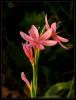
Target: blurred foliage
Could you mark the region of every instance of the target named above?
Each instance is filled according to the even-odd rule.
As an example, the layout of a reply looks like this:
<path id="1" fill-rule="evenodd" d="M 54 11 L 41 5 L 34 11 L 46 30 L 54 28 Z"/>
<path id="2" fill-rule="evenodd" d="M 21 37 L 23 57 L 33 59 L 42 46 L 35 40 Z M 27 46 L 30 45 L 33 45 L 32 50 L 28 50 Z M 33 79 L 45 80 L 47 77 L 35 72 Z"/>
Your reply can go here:
<path id="1" fill-rule="evenodd" d="M 49 88 L 49 90 L 45 93 L 45 96 L 47 98 L 49 97 L 51 98 L 51 95 L 52 97 L 56 98 L 56 97 L 63 97 L 64 96 L 64 97 L 74 97 L 74 94 L 73 93 L 74 93 L 74 88 L 73 85 L 74 85 L 73 83 L 75 82 L 72 83 L 72 81 L 74 81 L 73 79 L 72 81 L 68 81 L 68 82 L 61 82 L 61 83 L 57 83 Z M 69 92 L 70 91 L 70 94 L 68 95 Z M 72 89 L 70 90 L 70 88 Z M 71 85 L 72 85 L 72 86 Z M 73 92 L 73 93 L 72 92 Z M 68 96 L 67 95 L 68 95 Z"/>
<path id="2" fill-rule="evenodd" d="M 29 30 L 29 29 L 32 24 L 37 26 L 38 29 L 42 29 L 44 24 L 44 18 L 45 14 L 43 13 L 39 13 L 39 14 L 36 12 L 31 12 L 30 14 L 28 13 L 25 14 L 23 20 L 20 24 L 20 28 L 21 27 L 26 30 L 23 31 L 25 31 Z M 27 15 L 27 16 L 26 17 L 26 15 Z M 31 16 L 32 16 L 32 17 L 31 18 Z"/>
<path id="3" fill-rule="evenodd" d="M 69 43 L 63 44 L 66 45 L 68 48 L 68 50 L 65 50 L 58 45 L 54 47 L 45 47 L 47 48 L 43 51 L 41 51 L 39 60 L 38 71 L 38 94 L 36 95 L 40 96 L 44 95 L 48 88 L 48 92 L 46 93 L 48 97 L 58 97 L 63 96 L 61 97 L 66 97 L 66 95 L 62 96 L 61 92 L 62 93 L 64 94 L 70 87 L 71 83 L 71 80 L 74 74 L 74 46 L 75 42 L 74 31 L 74 3 L 72 2 L 47 2 L 49 1 L 43 2 L 17 2 L 7 1 L 3 2 L 2 3 L 2 47 L 2 85 L 9 88 L 9 91 L 13 90 L 14 91 L 16 90 L 20 92 L 20 97 L 27 97 L 27 89 L 25 94 L 24 92 L 25 85 L 24 83 L 21 79 L 20 75 L 23 70 L 25 72 L 28 79 L 29 80 L 31 81 L 32 77 L 32 70 L 31 65 L 27 58 L 22 49 L 22 42 L 24 43 L 25 41 L 20 37 L 19 32 L 19 31 L 23 31 L 27 34 L 32 24 L 35 24 L 39 30 L 39 33 L 43 27 L 43 26 L 45 22 L 44 20 L 46 13 L 48 17 L 49 24 L 55 21 L 58 23 L 60 20 L 61 22 L 61 24 L 59 24 L 59 27 L 57 31 L 59 35 L 63 36 L 69 39 Z M 73 87 L 71 95 L 68 97 L 74 97 L 74 87 Z M 9 97 L 13 98 L 15 97 L 11 96 Z M 62 31 L 64 32 L 59 32 Z M 64 91 L 63 89 L 64 87 Z"/>

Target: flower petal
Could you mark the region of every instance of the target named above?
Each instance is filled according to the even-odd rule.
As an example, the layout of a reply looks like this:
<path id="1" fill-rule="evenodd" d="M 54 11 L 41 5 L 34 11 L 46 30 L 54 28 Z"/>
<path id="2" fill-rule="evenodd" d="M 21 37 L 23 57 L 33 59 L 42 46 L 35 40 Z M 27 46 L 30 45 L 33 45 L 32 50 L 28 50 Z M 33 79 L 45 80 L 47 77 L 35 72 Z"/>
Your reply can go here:
<path id="1" fill-rule="evenodd" d="M 58 35 L 57 34 L 57 38 L 62 42 L 68 42 L 69 40 Z"/>
<path id="2" fill-rule="evenodd" d="M 29 45 L 30 44 L 23 44 L 22 43 L 24 52 L 29 59 L 32 64 L 34 62 L 32 49 Z"/>
<path id="3" fill-rule="evenodd" d="M 39 39 L 40 41 L 48 39 L 51 35 L 52 33 L 52 29 L 50 29 L 52 28 L 48 29 L 45 33 L 41 35 Z"/>
<path id="4" fill-rule="evenodd" d="M 38 44 L 35 46 L 41 50 L 44 50 L 45 49 L 43 45 L 39 44 Z"/>
<path id="5" fill-rule="evenodd" d="M 49 23 L 48 25 L 47 14 L 45 17 L 45 28 L 48 29 L 50 28 Z"/>
<path id="6" fill-rule="evenodd" d="M 58 42 L 61 47 L 65 49 L 69 49 L 65 46 L 60 42 Z"/>
<path id="7" fill-rule="evenodd" d="M 32 41 L 33 40 L 31 36 L 28 35 L 21 31 L 20 30 L 20 34 L 23 39 L 28 41 Z"/>
<path id="8" fill-rule="evenodd" d="M 37 29 L 33 24 L 31 28 L 28 32 L 32 38 L 37 39 L 39 38 L 39 34 Z"/>
<path id="9" fill-rule="evenodd" d="M 45 42 L 44 40 L 42 44 L 46 46 L 53 46 L 57 44 L 57 41 L 51 40 L 46 40 Z"/>
<path id="10" fill-rule="evenodd" d="M 29 44 L 34 47 L 35 46 L 38 44 L 34 41 L 31 41 Z"/>
<path id="11" fill-rule="evenodd" d="M 27 79 L 25 74 L 23 73 L 25 72 L 21 72 L 21 78 L 26 84 L 29 89 L 30 89 L 30 83 Z"/>
<path id="12" fill-rule="evenodd" d="M 54 22 L 53 24 L 52 22 L 51 29 L 52 27 L 54 34 L 56 31 L 56 22 Z"/>

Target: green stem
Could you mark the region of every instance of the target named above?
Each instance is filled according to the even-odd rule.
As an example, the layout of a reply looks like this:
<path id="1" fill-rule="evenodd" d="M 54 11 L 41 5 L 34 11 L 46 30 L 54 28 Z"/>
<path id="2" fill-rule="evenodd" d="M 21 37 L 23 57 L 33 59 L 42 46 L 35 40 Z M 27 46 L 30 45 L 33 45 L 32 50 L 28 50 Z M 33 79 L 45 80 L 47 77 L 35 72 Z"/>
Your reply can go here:
<path id="1" fill-rule="evenodd" d="M 34 98 L 36 97 L 37 91 L 37 68 L 39 56 L 39 49 L 37 49 L 35 53 L 35 60 L 33 65 L 32 63 L 33 73 L 33 79 L 31 85 L 31 92 L 30 90 L 31 94 L 31 97 Z"/>
<path id="2" fill-rule="evenodd" d="M 38 61 L 40 53 L 40 50 L 37 48 L 35 52 L 35 59 L 34 57 L 35 61 L 34 59 L 34 64 L 32 64 L 33 72 L 33 79 L 31 83 L 31 87 L 30 91 L 31 95 L 31 98 L 35 98 L 37 94 L 37 78 L 38 74 L 37 76 L 38 72 L 37 74 Z M 41 32 L 42 35 L 45 29 L 45 26 L 44 26 Z"/>
<path id="3" fill-rule="evenodd" d="M 33 89 L 34 91 L 33 90 L 34 96 L 35 97 L 36 97 L 37 89 L 37 66 L 33 67 Z"/>
<path id="4" fill-rule="evenodd" d="M 37 73 L 38 75 L 37 70 L 38 65 L 39 53 L 39 49 L 37 49 L 35 53 L 35 58 L 33 70 L 33 81 L 34 93 L 34 97 L 36 97 L 37 91 L 37 75 L 38 77 Z"/>

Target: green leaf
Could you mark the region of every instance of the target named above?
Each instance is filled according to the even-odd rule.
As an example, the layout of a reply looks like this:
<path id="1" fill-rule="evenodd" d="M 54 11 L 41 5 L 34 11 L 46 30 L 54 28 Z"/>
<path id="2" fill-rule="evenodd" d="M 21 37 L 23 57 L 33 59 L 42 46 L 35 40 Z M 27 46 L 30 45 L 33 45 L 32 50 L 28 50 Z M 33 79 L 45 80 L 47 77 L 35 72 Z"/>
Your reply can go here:
<path id="1" fill-rule="evenodd" d="M 45 96 L 41 97 L 39 98 L 60 98 L 60 96 L 56 95 L 52 95 L 50 96 L 51 95 L 44 97 Z"/>
<path id="2" fill-rule="evenodd" d="M 47 92 L 46 92 L 44 96 L 47 97 L 51 96 L 49 97 L 53 96 L 51 97 L 58 95 L 56 96 L 60 96 L 58 93 L 63 90 L 65 90 L 70 89 L 70 85 L 72 81 L 67 81 L 69 82 L 65 82 L 57 83 L 49 88 Z"/>
<path id="3" fill-rule="evenodd" d="M 70 89 L 66 97 L 69 98 L 70 97 L 74 97 L 74 78 L 71 82 L 70 87 Z"/>

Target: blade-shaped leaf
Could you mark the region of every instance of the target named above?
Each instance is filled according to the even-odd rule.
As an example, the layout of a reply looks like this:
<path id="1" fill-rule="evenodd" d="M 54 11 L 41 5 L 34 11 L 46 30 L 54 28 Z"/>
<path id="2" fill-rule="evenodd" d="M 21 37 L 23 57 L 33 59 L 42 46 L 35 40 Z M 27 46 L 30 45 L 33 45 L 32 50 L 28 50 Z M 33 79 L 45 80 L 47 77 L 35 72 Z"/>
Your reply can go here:
<path id="1" fill-rule="evenodd" d="M 65 82 L 57 83 L 49 88 L 47 92 L 45 93 L 45 97 L 49 97 L 50 95 L 50 97 L 55 95 L 59 95 L 57 94 L 62 90 L 66 90 L 70 88 L 71 81 L 67 81 L 69 82 Z"/>

